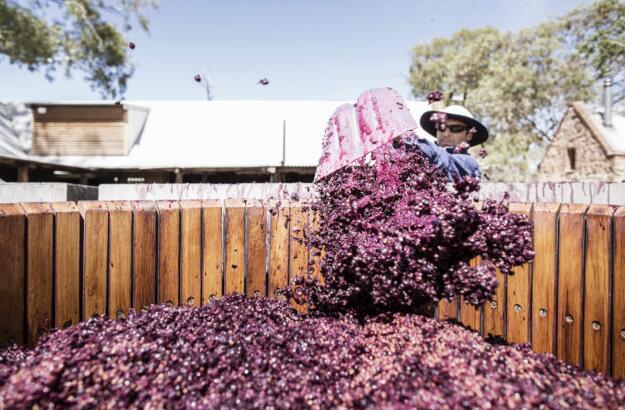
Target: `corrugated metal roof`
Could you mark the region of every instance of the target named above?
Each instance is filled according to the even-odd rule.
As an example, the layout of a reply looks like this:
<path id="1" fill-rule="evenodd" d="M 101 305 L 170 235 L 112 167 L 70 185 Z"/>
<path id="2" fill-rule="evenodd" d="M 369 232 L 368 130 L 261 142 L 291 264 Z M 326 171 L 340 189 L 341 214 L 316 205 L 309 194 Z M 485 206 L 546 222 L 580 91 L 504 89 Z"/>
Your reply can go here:
<path id="1" fill-rule="evenodd" d="M 0 104 L 0 156 L 9 158 L 24 159 L 29 159 L 26 153 L 30 150 L 31 144 L 31 129 L 32 117 L 30 109 L 24 104 L 18 103 L 9 103 L 5 104 Z"/>
<path id="2" fill-rule="evenodd" d="M 199 168 L 235 168 L 280 166 L 301 167 L 316 166 L 321 153 L 322 140 L 327 122 L 336 108 L 346 101 L 219 101 L 132 101 L 123 103 L 130 109 L 134 107 L 147 107 L 149 112 L 145 125 L 135 144 L 127 156 L 31 156 L 25 154 L 26 148 L 20 152 L 28 159 L 35 161 L 88 168 L 118 169 Z M 407 102 L 408 107 L 417 121 L 421 113 L 427 109 L 427 102 Z M 11 133 L 0 133 L 2 140 L 14 138 Z M 68 102 L 69 106 L 77 102 Z"/>

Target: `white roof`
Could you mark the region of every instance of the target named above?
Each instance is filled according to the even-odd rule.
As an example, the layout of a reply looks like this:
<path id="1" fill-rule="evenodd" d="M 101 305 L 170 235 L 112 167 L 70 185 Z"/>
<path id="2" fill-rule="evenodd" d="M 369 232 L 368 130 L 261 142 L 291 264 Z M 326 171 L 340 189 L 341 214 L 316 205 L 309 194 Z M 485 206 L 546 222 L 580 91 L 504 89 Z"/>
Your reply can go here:
<path id="1" fill-rule="evenodd" d="M 609 145 L 611 146 L 614 151 L 625 153 L 625 115 L 615 110 L 612 115 L 612 127 L 607 127 L 603 125 L 603 112 L 597 112 L 592 115 L 591 116 L 596 126 L 597 126 Z"/>
<path id="2" fill-rule="evenodd" d="M 31 138 L 31 129 L 30 127 L 32 120 L 30 109 L 24 104 L 18 103 L 9 103 L 7 104 L 0 104 L 0 156 L 10 158 L 27 159 L 28 155 L 25 153 L 30 150 Z"/>
<path id="3" fill-rule="evenodd" d="M 127 156 L 34 156 L 26 154 L 27 150 L 12 153 L 7 150 L 0 151 L 0 155 L 22 155 L 29 160 L 76 167 L 112 169 L 201 168 L 235 168 L 281 166 L 284 148 L 285 166 L 298 167 L 315 167 L 321 154 L 322 139 L 327 122 L 336 108 L 346 101 L 215 101 L 141 101 L 123 102 L 131 111 L 134 106 L 149 108 L 149 113 L 145 125 L 135 144 Z M 407 102 L 408 107 L 417 121 L 428 106 L 426 102 Z M 0 140 L 15 139 L 12 133 L 0 133 Z"/>

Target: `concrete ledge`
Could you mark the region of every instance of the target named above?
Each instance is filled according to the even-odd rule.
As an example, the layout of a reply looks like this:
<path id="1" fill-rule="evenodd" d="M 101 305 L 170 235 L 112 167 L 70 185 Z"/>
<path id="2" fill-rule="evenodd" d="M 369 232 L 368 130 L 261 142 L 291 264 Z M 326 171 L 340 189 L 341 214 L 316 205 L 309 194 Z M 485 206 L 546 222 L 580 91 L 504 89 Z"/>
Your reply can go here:
<path id="1" fill-rule="evenodd" d="M 501 199 L 504 192 L 509 192 L 511 202 L 545 202 L 591 204 L 614 205 L 625 205 L 625 183 L 583 182 L 541 182 L 539 183 L 493 183 L 483 184 L 480 193 L 480 199 Z"/>
<path id="2" fill-rule="evenodd" d="M 99 186 L 98 200 L 182 200 L 205 199 L 256 199 L 260 200 L 275 199 L 309 199 L 315 195 L 313 184 L 309 183 L 253 183 L 231 184 L 208 184 L 199 183 L 195 184 L 103 184 Z"/>
<path id="3" fill-rule="evenodd" d="M 57 202 L 87 200 L 96 200 L 98 195 L 98 187 L 63 183 L 0 183 L 0 203 L 33 202 Z"/>
<path id="4" fill-rule="evenodd" d="M 104 184 L 99 186 L 98 200 L 176 200 L 199 199 L 226 199 L 230 198 L 253 199 L 308 199 L 315 196 L 313 183 L 246 183 L 242 184 Z M 480 199 L 501 199 L 506 191 L 510 194 L 510 202 L 548 202 L 617 205 L 625 205 L 625 183 L 580 182 L 570 183 L 484 183 L 479 194 Z"/>

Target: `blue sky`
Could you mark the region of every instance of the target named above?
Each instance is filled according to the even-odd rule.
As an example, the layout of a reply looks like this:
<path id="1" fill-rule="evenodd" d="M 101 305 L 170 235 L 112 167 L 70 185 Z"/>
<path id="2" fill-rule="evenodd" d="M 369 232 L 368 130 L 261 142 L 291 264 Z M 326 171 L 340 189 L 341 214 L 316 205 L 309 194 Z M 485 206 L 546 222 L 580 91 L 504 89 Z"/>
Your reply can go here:
<path id="1" fill-rule="evenodd" d="M 486 1 L 450 0 L 424 1 L 392 0 L 240 1 L 161 0 L 160 9 L 151 14 L 151 33 L 131 32 L 128 37 L 138 46 L 132 53 L 136 71 L 129 84 L 126 100 L 192 100 L 205 98 L 205 92 L 192 78 L 197 73 L 209 72 L 216 99 L 329 100 L 351 100 L 365 89 L 380 86 L 392 86 L 408 98 L 411 92 L 407 80 L 411 49 L 415 44 L 451 34 L 459 29 L 492 26 L 502 30 L 514 30 L 541 22 L 565 13 L 578 5 L 592 3 L 592 0 L 537 0 L 513 1 L 491 0 Z M 79 72 L 70 80 L 61 76 L 49 83 L 41 72 L 31 73 L 0 60 L 0 101 L 99 100 L 99 94 L 91 90 Z M 271 82 L 267 87 L 257 85 L 258 80 L 265 77 Z"/>

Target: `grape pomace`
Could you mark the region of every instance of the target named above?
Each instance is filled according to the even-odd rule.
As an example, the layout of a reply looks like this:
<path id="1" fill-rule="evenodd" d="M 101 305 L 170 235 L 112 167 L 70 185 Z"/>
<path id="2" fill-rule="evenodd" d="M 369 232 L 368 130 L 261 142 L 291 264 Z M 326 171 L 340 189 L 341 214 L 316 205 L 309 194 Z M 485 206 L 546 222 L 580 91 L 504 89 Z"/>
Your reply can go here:
<path id="1" fill-rule="evenodd" d="M 616 408 L 625 400 L 625 384 L 561 363 L 552 356 L 535 354 L 526 346 L 511 346 L 489 343 L 476 333 L 448 322 L 440 322 L 423 316 L 397 313 L 368 317 L 362 321 L 350 315 L 326 316 L 316 314 L 298 315 L 286 302 L 256 297 L 228 296 L 201 307 L 169 307 L 157 304 L 142 313 L 131 312 L 126 318 L 114 320 L 99 317 L 47 335 L 29 353 L 16 348 L 0 351 L 0 408 L 22 409 L 31 408 L 198 408 L 207 409 L 364 408 L 429 409 L 452 408 Z"/>

